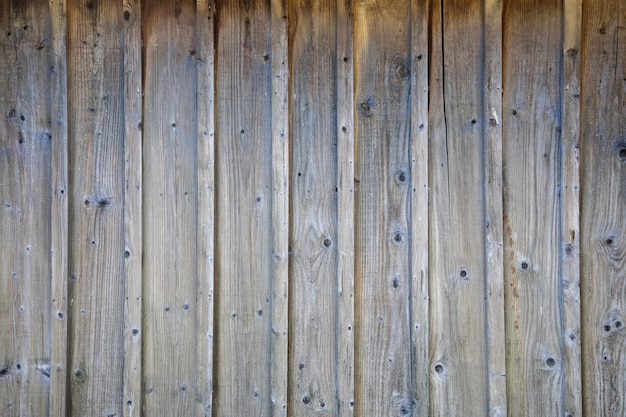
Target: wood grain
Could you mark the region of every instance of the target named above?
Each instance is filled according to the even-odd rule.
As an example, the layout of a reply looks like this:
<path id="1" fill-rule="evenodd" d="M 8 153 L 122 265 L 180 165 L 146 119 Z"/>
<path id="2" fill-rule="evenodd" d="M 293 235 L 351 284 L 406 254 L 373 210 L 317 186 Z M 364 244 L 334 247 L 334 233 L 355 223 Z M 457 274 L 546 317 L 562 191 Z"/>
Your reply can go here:
<path id="1" fill-rule="evenodd" d="M 487 415 L 489 381 L 487 377 L 488 366 L 485 292 L 486 288 L 484 158 L 483 74 L 485 50 L 482 35 L 482 5 L 477 2 L 445 1 L 440 5 L 433 5 L 431 20 L 432 30 L 430 114 L 430 226 L 430 297 L 431 413 L 435 415 Z"/>
<path id="2" fill-rule="evenodd" d="M 291 294 L 292 312 L 290 323 L 290 368 L 291 388 L 289 406 L 294 416 L 337 415 L 339 406 L 336 395 L 337 333 L 337 191 L 337 149 L 335 97 L 336 87 L 336 72 L 334 63 L 336 54 L 336 4 L 331 1 L 315 1 L 304 0 L 290 2 L 290 42 L 292 154 L 291 174 L 290 257 Z"/>
<path id="3" fill-rule="evenodd" d="M 124 218 L 125 143 L 124 126 L 123 48 L 119 17 L 122 13 L 121 2 L 115 7 L 110 4 L 89 1 L 68 4 L 68 83 L 70 87 L 68 97 L 70 119 L 69 128 L 69 248 L 68 336 L 69 340 L 68 399 L 68 412 L 72 415 L 122 415 L 124 308 L 125 245 Z"/>
<path id="4" fill-rule="evenodd" d="M 143 214 L 143 314 L 143 413 L 152 416 L 181 415 L 190 416 L 196 413 L 195 385 L 197 364 L 197 309 L 207 307 L 199 307 L 198 294 L 198 237 L 199 215 L 198 164 L 199 158 L 197 104 L 197 57 L 195 41 L 196 3 L 192 0 L 152 1 L 143 2 L 144 79 Z"/>
<path id="5" fill-rule="evenodd" d="M 54 77 L 49 71 L 51 26 L 46 1 L 32 1 L 28 3 L 4 2 L 0 6 L 0 26 L 2 33 L 0 44 L 0 176 L 0 235 L 3 239 L 0 248 L 0 414 L 4 416 L 47 415 L 49 408 L 51 337 L 50 296 L 51 288 L 50 283 L 51 265 L 49 255 L 51 247 L 52 158 L 51 121 L 52 106 L 48 94 L 48 86 Z"/>
<path id="6" fill-rule="evenodd" d="M 272 219 L 274 203 L 283 204 L 273 201 L 272 134 L 272 102 L 271 11 L 269 1 L 224 2 L 217 3 L 216 76 L 216 107 L 220 109 L 216 118 L 216 304 L 215 361 L 214 413 L 221 416 L 272 415 L 271 384 L 271 338 L 274 332 L 287 332 L 286 328 L 273 328 L 272 317 L 272 248 Z"/>
<path id="7" fill-rule="evenodd" d="M 507 348 L 507 393 L 510 415 L 563 415 L 563 333 L 561 259 L 561 204 L 560 200 L 561 124 L 561 36 L 562 7 L 560 1 L 528 1 L 505 2 L 503 13 L 503 89 L 503 166 L 505 281 Z"/>
<path id="8" fill-rule="evenodd" d="M 409 302 L 411 282 L 410 230 L 411 168 L 410 129 L 410 60 L 411 54 L 410 1 L 398 0 L 394 1 L 359 1 L 354 4 L 355 96 L 356 111 L 355 118 L 355 184 L 355 315 L 359 318 L 355 323 L 356 374 L 355 415 L 410 415 L 413 405 L 411 378 L 410 313 Z"/>
<path id="9" fill-rule="evenodd" d="M 626 157 L 626 56 L 624 49 L 626 34 L 623 28 L 626 21 L 626 4 L 618 1 L 584 2 L 582 15 L 583 19 L 581 73 L 581 199 L 581 265 L 583 392 L 584 415 L 620 416 L 626 414 L 626 372 L 624 350 L 626 343 L 624 328 L 626 303 L 626 283 L 624 279 L 624 252 L 626 248 L 626 225 L 624 221 L 626 176 L 624 172 Z"/>

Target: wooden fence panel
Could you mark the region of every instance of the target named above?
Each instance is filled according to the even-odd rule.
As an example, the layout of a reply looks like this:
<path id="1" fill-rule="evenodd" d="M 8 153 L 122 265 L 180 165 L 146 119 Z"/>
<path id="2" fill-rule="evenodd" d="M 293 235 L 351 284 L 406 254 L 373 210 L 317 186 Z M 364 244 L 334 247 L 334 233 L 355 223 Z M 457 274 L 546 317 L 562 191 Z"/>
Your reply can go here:
<path id="1" fill-rule="evenodd" d="M 413 407 L 411 379 L 410 280 L 410 200 L 411 196 L 410 107 L 411 5 L 407 0 L 356 2 L 354 11 L 355 125 L 355 289 L 356 294 L 355 347 L 356 378 L 355 413 L 359 415 L 410 415 Z"/>
<path id="2" fill-rule="evenodd" d="M 584 415 L 620 416 L 626 414 L 626 359 L 623 354 L 626 343 L 626 284 L 624 269 L 624 253 L 626 249 L 625 195 L 626 179 L 626 63 L 624 22 L 626 22 L 626 5 L 619 1 L 585 2 L 583 6 L 584 29 L 582 34 L 581 103 L 581 153 L 582 165 L 581 249 L 582 338 Z"/>
<path id="3" fill-rule="evenodd" d="M 274 200 L 272 171 L 272 104 L 271 9 L 269 1 L 246 1 L 217 2 L 216 75 L 216 156 L 216 346 L 216 385 L 214 389 L 214 414 L 222 416 L 271 415 L 271 361 L 287 358 L 271 358 L 271 339 L 273 330 L 286 333 L 287 329 L 272 329 L 272 219 Z"/>
<path id="4" fill-rule="evenodd" d="M 143 409 L 146 415 L 157 416 L 170 415 L 172 410 L 181 415 L 193 415 L 195 410 L 196 344 L 197 275 L 198 237 L 198 150 L 196 90 L 197 86 L 195 41 L 194 32 L 196 18 L 194 0 L 155 1 L 144 3 L 143 35 L 145 60 L 144 91 L 143 201 L 144 213 L 144 291 L 143 378 L 144 390 Z"/>
<path id="5" fill-rule="evenodd" d="M 290 373 L 291 387 L 289 407 L 293 416 L 313 416 L 323 412 L 339 415 L 336 387 L 338 341 L 337 316 L 337 219 L 338 215 L 337 198 L 337 139 L 335 100 L 336 94 L 336 3 L 331 1 L 303 0 L 291 2 L 289 11 L 290 27 L 291 109 L 292 158 L 291 165 L 290 263 L 289 274 L 291 278 L 290 297 L 293 306 L 289 329 L 290 351 Z"/>
<path id="6" fill-rule="evenodd" d="M 560 197 L 561 127 L 561 58 L 562 10 L 561 1 L 528 1 L 504 3 L 504 27 L 503 60 L 504 90 L 503 99 L 504 201 L 506 310 L 507 324 L 507 372 L 509 409 L 511 415 L 563 415 L 563 332 L 561 266 L 561 201 Z"/>
<path id="7" fill-rule="evenodd" d="M 0 246 L 0 414 L 4 416 L 47 415 L 49 407 L 48 395 L 50 383 L 51 326 L 50 307 L 50 283 L 51 265 L 49 259 L 51 239 L 51 176 L 52 170 L 51 119 L 52 107 L 48 94 L 48 86 L 54 75 L 49 72 L 51 26 L 46 2 L 38 1 L 29 3 L 3 2 L 0 6 L 0 109 L 2 115 L 0 121 L 0 238 L 2 242 Z"/>
<path id="8" fill-rule="evenodd" d="M 124 122 L 123 49 L 120 17 L 122 13 L 121 3 L 114 7 L 93 1 L 68 4 L 68 82 L 70 86 L 68 98 L 69 114 L 69 161 L 70 165 L 69 188 L 69 289 L 68 293 L 69 381 L 69 412 L 73 415 L 122 415 L 123 350 L 124 310 L 124 178 Z"/>
<path id="9" fill-rule="evenodd" d="M 0 396 L 1 416 L 228 416 L 511 415 L 625 415 L 624 371 L 623 176 L 626 155 L 625 2 L 616 0 L 18 0 L 0 2 Z"/>
<path id="10" fill-rule="evenodd" d="M 435 415 L 487 415 L 488 395 L 486 327 L 485 281 L 485 222 L 483 118 L 482 80 L 484 52 L 482 29 L 482 5 L 478 2 L 443 1 L 440 5 L 434 5 L 431 18 L 433 31 L 430 114 L 430 158 L 431 186 L 430 250 L 430 295 L 431 412 Z"/>

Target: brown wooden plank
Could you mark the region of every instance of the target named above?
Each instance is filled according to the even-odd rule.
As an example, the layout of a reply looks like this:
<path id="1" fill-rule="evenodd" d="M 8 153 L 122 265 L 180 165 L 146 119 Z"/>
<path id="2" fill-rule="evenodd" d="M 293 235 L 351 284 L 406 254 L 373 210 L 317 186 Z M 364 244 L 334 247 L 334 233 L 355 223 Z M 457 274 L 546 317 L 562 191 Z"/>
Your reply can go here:
<path id="1" fill-rule="evenodd" d="M 70 173 L 69 178 L 69 271 L 70 275 L 68 319 L 69 349 L 69 412 L 73 415 L 122 415 L 124 301 L 124 167 L 125 145 L 124 140 L 123 55 L 120 19 L 122 12 L 122 3 L 87 1 L 68 4 L 68 55 L 69 113 L 71 117 L 69 124 Z"/>
<path id="2" fill-rule="evenodd" d="M 290 410 L 294 416 L 312 416 L 327 413 L 338 415 L 336 390 L 337 338 L 337 215 L 337 148 L 335 99 L 336 89 L 336 72 L 334 63 L 336 58 L 336 2 L 302 0 L 290 2 L 289 16 L 290 20 L 292 163 L 291 171 L 290 262 L 292 313 L 290 324 Z"/>
<path id="3" fill-rule="evenodd" d="M 618 416 L 626 413 L 626 360 L 624 356 L 625 334 L 626 285 L 623 262 L 626 245 L 625 198 L 626 177 L 624 170 L 626 159 L 626 56 L 624 49 L 626 42 L 626 4 L 622 1 L 601 0 L 583 2 L 583 18 L 581 74 L 581 150 L 582 166 L 581 248 L 582 339 L 584 415 Z"/>
<path id="4" fill-rule="evenodd" d="M 142 202 L 141 198 L 142 188 L 142 136 L 141 132 L 142 114 L 142 72 L 141 15 L 141 0 L 124 0 L 122 16 L 123 21 L 124 69 L 124 90 L 123 94 L 125 119 L 124 160 L 125 180 L 124 189 L 125 274 L 124 303 L 124 374 L 123 387 L 124 417 L 137 416 L 142 408 L 141 403 L 142 312 Z"/>
<path id="5" fill-rule="evenodd" d="M 337 417 L 350 417 L 354 415 L 355 376 L 354 309 L 354 141 L 354 91 L 353 0 L 337 0 L 336 5 L 336 48 L 335 55 L 336 77 L 336 118 L 335 133 L 337 140 L 337 235 L 336 241 L 337 253 L 337 339 Z"/>
<path id="6" fill-rule="evenodd" d="M 200 417 L 211 417 L 212 409 L 213 356 L 214 267 L 215 197 L 215 168 L 214 74 L 214 22 L 215 2 L 211 0 L 197 0 L 196 7 L 197 101 L 198 159 L 198 224 L 197 228 L 198 238 L 197 274 L 196 345 L 196 366 L 195 391 L 196 403 L 195 416 Z"/>
<path id="7" fill-rule="evenodd" d="M 356 160 L 355 173 L 357 185 L 355 191 L 355 314 L 358 318 L 355 324 L 356 374 L 355 414 L 360 415 L 409 415 L 412 409 L 410 316 L 409 299 L 411 283 L 410 272 L 410 189 L 411 183 L 410 114 L 411 4 L 406 0 L 386 1 L 356 1 L 354 8 L 354 51 L 356 117 L 355 128 Z"/>
<path id="8" fill-rule="evenodd" d="M 504 297 L 503 228 L 502 161 L 502 0 L 485 0 L 484 5 L 484 41 L 485 53 L 483 89 L 484 89 L 483 123 L 485 147 L 485 191 L 486 229 L 487 327 L 488 379 L 489 389 L 489 414 L 494 417 L 505 416 L 507 412 L 506 383 L 506 340 L 504 314 L 505 310 Z"/>
<path id="9" fill-rule="evenodd" d="M 411 2 L 411 132 L 411 216 L 412 220 L 410 228 L 411 238 L 411 333 L 412 349 L 411 356 L 412 364 L 411 369 L 414 407 L 412 416 L 428 416 L 430 408 L 430 389 L 429 308 L 429 164 L 428 122 L 429 32 L 429 16 L 430 0 L 420 0 Z"/>
<path id="10" fill-rule="evenodd" d="M 488 415 L 488 372 L 485 290 L 486 290 L 484 161 L 483 70 L 484 66 L 483 13 L 481 2 L 450 1 L 433 4 L 431 20 L 432 29 L 430 115 L 430 207 L 430 296 L 431 414 L 436 415 Z"/>
<path id="11" fill-rule="evenodd" d="M 144 78 L 143 215 L 144 292 L 143 373 L 144 386 L 143 411 L 149 416 L 192 415 L 196 412 L 196 332 L 198 301 L 197 287 L 198 283 L 198 164 L 199 158 L 196 86 L 197 82 L 195 40 L 196 4 L 194 0 L 154 0 L 143 3 Z"/>
<path id="12" fill-rule="evenodd" d="M 215 361 L 214 414 L 222 416 L 271 415 L 272 307 L 272 247 L 273 186 L 272 177 L 272 102 L 271 11 L 269 1 L 217 2 L 216 75 L 216 157 L 216 304 Z"/>
<path id="13" fill-rule="evenodd" d="M 579 190 L 580 174 L 579 152 L 580 132 L 580 62 L 582 15 L 582 0 L 565 0 L 563 4 L 563 37 L 562 58 L 563 68 L 562 103 L 562 160 L 561 165 L 562 209 L 561 232 L 563 303 L 563 335 L 564 355 L 563 370 L 565 379 L 564 408 L 565 416 L 582 416 L 582 383 L 580 277 L 580 194 Z"/>
<path id="14" fill-rule="evenodd" d="M 0 295 L 0 405 L 1 416 L 48 415 L 49 407 L 51 337 L 50 300 L 51 199 L 52 182 L 51 103 L 48 94 L 48 85 L 54 77 L 49 70 L 52 26 L 45 1 L 3 2 L 0 6 L 0 98 L 0 200 L 2 204 L 0 218 Z"/>
<path id="15" fill-rule="evenodd" d="M 272 323 L 270 385 L 270 391 L 273 417 L 287 417 L 288 413 L 288 379 L 289 353 L 288 349 L 289 303 L 289 174 L 290 163 L 289 94 L 288 6 L 286 0 L 271 0 L 271 65 L 272 113 L 271 118 L 272 152 L 271 156 L 272 166 L 272 212 L 271 216 L 272 238 L 272 278 L 271 305 Z"/>
<path id="16" fill-rule="evenodd" d="M 563 361 L 561 256 L 562 252 L 560 223 L 561 207 L 559 196 L 561 161 L 560 143 L 561 133 L 561 92 L 560 87 L 561 59 L 562 1 L 525 0 L 516 2 L 505 2 L 503 13 L 504 36 L 503 41 L 503 113 L 504 215 L 505 284 L 507 347 L 507 383 L 508 405 L 511 415 L 563 415 Z"/>
<path id="17" fill-rule="evenodd" d="M 68 191 L 69 179 L 68 164 L 69 160 L 68 153 L 67 51 L 67 8 L 64 0 L 49 2 L 52 28 L 50 50 L 54 70 L 50 85 L 51 110 L 52 158 L 51 253 L 51 309 L 49 313 L 51 317 L 51 352 L 50 377 L 49 416 L 65 416 L 67 404 L 68 339 L 66 314 L 68 310 L 68 262 L 69 248 Z"/>

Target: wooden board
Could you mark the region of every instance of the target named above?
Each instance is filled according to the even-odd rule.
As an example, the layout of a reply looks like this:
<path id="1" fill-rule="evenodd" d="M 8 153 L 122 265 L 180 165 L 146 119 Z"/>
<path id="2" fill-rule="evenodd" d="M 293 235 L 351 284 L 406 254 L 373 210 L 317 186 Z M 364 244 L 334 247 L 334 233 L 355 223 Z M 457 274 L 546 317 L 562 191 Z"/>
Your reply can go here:
<path id="1" fill-rule="evenodd" d="M 503 43 L 503 151 L 504 171 L 503 175 L 506 321 L 507 341 L 507 389 L 508 405 L 511 415 L 563 415 L 563 334 L 561 260 L 562 251 L 561 240 L 560 164 L 561 160 L 561 65 L 562 1 L 528 1 L 505 2 L 503 13 L 504 38 Z"/>
<path id="2" fill-rule="evenodd" d="M 215 354 L 214 371 L 217 384 L 214 388 L 214 414 L 222 416 L 271 415 L 271 338 L 274 331 L 286 334 L 287 328 L 272 328 L 272 218 L 273 212 L 272 143 L 272 88 L 271 11 L 269 1 L 225 2 L 217 3 L 216 74 L 216 108 L 220 108 L 216 118 L 216 223 Z"/>
<path id="3" fill-rule="evenodd" d="M 411 168 L 410 133 L 411 38 L 410 23 L 410 2 L 403 0 L 391 1 L 359 1 L 354 4 L 355 138 L 355 281 L 355 386 L 355 415 L 410 415 L 413 407 L 411 382 L 410 309 L 409 305 L 411 282 L 410 230 Z"/>
<path id="4" fill-rule="evenodd" d="M 69 176 L 69 246 L 68 335 L 69 339 L 68 402 L 70 415 L 122 415 L 124 307 L 125 245 L 124 222 L 125 137 L 124 132 L 123 55 L 120 19 L 122 12 L 121 2 L 114 8 L 101 2 L 87 1 L 68 4 L 68 83 L 71 87 L 68 96 L 69 113 L 69 161 L 71 168 Z"/>
<path id="5" fill-rule="evenodd" d="M 303 0 L 291 2 L 290 7 L 291 105 L 292 143 L 290 217 L 290 298 L 293 306 L 289 329 L 290 341 L 290 393 L 289 407 L 294 416 L 313 416 L 327 413 L 337 416 L 339 405 L 336 393 L 337 333 L 337 192 L 337 138 L 335 101 L 336 81 L 335 57 L 336 53 L 336 4 L 332 1 L 319 1 Z"/>
<path id="6" fill-rule="evenodd" d="M 581 164 L 582 168 L 581 213 L 581 269 L 582 319 L 583 397 L 584 415 L 623 415 L 626 411 L 626 360 L 624 356 L 625 336 L 626 282 L 624 278 L 624 251 L 626 247 L 625 196 L 626 177 L 624 172 L 626 160 L 626 56 L 624 49 L 626 34 L 623 29 L 626 21 L 626 5 L 619 1 L 601 1 L 583 3 L 583 18 L 581 80 Z"/>
<path id="7" fill-rule="evenodd" d="M 143 157 L 143 277 L 143 381 L 144 387 L 143 410 L 146 415 L 164 416 L 173 414 L 191 416 L 196 412 L 195 386 L 196 372 L 196 329 L 198 262 L 198 126 L 196 93 L 197 85 L 195 39 L 195 2 L 174 0 L 166 1 L 154 0 L 143 3 L 144 78 Z"/>
<path id="8" fill-rule="evenodd" d="M 0 5 L 0 139 L 0 232 L 1 240 L 0 249 L 0 412 L 1 416 L 47 415 L 49 408 L 51 338 L 50 295 L 50 283 L 51 265 L 49 259 L 51 236 L 52 149 L 51 104 L 48 94 L 48 86 L 54 75 L 50 73 L 51 27 L 46 1 L 32 1 L 28 3 L 4 2 Z"/>
<path id="9" fill-rule="evenodd" d="M 431 12 L 432 42 L 430 110 L 430 226 L 430 298 L 431 413 L 435 415 L 487 415 L 488 395 L 485 291 L 486 287 L 485 252 L 485 220 L 484 165 L 485 151 L 483 143 L 484 122 L 482 93 L 484 48 L 482 36 L 482 5 L 477 2 L 444 1 L 441 6 L 433 4 Z"/>

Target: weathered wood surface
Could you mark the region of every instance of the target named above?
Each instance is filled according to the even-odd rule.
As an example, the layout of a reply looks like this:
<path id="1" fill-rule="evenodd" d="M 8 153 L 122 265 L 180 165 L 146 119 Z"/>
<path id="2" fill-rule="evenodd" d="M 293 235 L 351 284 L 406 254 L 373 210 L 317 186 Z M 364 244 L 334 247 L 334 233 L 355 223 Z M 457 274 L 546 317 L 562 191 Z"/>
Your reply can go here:
<path id="1" fill-rule="evenodd" d="M 584 415 L 624 416 L 626 412 L 626 360 L 624 356 L 625 338 L 626 282 L 624 278 L 624 252 L 626 248 L 625 195 L 626 129 L 626 33 L 623 28 L 626 21 L 626 5 L 618 0 L 583 3 L 583 15 L 581 85 L 581 167 L 581 261 L 583 392 Z"/>
<path id="2" fill-rule="evenodd" d="M 623 285 L 623 167 L 626 160 L 625 5 L 620 0 L 241 0 L 12 0 L 0 4 L 0 416 L 242 416 L 625 415 Z"/>
<path id="3" fill-rule="evenodd" d="M 431 413 L 435 415 L 488 415 L 488 365 L 486 305 L 474 301 L 486 299 L 485 240 L 485 176 L 483 134 L 483 74 L 484 44 L 481 18 L 483 11 L 480 3 L 446 1 L 433 6 L 430 95 L 430 192 L 431 215 L 429 228 L 430 298 Z"/>

